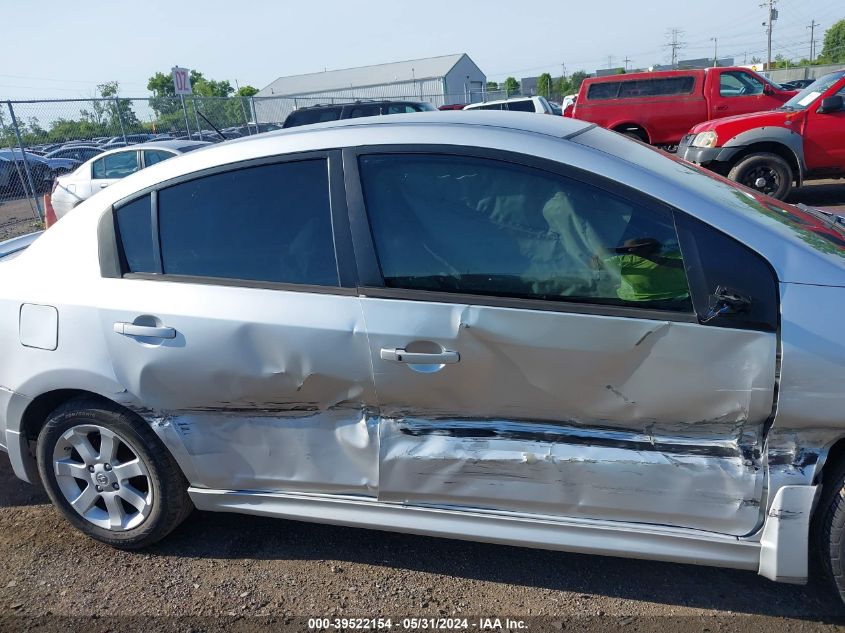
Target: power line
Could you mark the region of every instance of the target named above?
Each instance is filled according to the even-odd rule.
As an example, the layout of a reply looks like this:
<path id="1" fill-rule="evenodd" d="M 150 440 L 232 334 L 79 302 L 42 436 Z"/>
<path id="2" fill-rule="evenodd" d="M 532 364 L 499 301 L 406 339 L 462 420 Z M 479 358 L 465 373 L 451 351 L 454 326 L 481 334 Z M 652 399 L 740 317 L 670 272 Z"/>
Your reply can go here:
<path id="1" fill-rule="evenodd" d="M 678 39 L 684 34 L 680 29 L 674 28 L 667 32 L 667 36 L 671 36 L 671 40 L 663 48 L 671 48 L 671 64 L 673 68 L 677 68 L 678 55 L 678 51 L 686 46 L 686 44 Z"/>
<path id="2" fill-rule="evenodd" d="M 810 55 L 809 60 L 812 62 L 815 58 L 815 40 L 814 36 L 815 32 L 815 28 L 821 24 L 815 22 L 815 19 L 813 19 L 810 25 L 805 28 L 810 29 Z"/>

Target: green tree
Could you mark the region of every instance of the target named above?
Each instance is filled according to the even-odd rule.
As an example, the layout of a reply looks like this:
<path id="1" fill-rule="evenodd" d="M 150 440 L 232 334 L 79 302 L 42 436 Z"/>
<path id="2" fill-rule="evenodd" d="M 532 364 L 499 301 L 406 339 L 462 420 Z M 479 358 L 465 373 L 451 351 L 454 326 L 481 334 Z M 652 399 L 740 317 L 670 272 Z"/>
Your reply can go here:
<path id="1" fill-rule="evenodd" d="M 571 93 L 577 93 L 580 88 L 581 84 L 588 76 L 587 72 L 581 71 L 576 71 L 570 75 L 569 81 Z"/>
<path id="2" fill-rule="evenodd" d="M 499 90 L 499 85 L 497 82 L 493 81 L 487 81 L 486 86 L 488 91 L 494 91 Z"/>
<path id="3" fill-rule="evenodd" d="M 821 59 L 828 63 L 837 63 L 845 61 L 845 18 L 833 24 L 825 33 Z"/>
<path id="4" fill-rule="evenodd" d="M 256 88 L 250 85 L 246 85 L 239 88 L 235 94 L 236 96 L 245 97 L 249 97 L 253 96 L 260 91 Z"/>
<path id="5" fill-rule="evenodd" d="M 502 87 L 505 91 L 506 90 L 508 95 L 516 94 L 520 94 L 520 85 L 518 81 L 513 77 L 507 77 Z"/>
<path id="6" fill-rule="evenodd" d="M 552 86 L 552 78 L 550 73 L 543 73 L 538 77 L 537 88 L 538 95 L 548 98 L 551 96 Z"/>

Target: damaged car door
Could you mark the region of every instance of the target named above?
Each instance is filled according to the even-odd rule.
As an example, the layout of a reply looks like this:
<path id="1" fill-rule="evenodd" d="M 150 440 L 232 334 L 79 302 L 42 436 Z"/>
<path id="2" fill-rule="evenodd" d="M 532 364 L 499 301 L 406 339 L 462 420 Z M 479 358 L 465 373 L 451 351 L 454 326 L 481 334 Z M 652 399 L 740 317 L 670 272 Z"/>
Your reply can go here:
<path id="1" fill-rule="evenodd" d="M 759 524 L 763 491 L 762 446 L 773 407 L 776 369 L 777 285 L 765 259 L 707 225 L 652 198 L 595 175 L 524 155 L 481 150 L 416 147 L 409 149 L 379 148 L 344 154 L 362 294 L 379 405 L 379 501 L 536 515 L 679 526 L 735 535 L 751 533 Z"/>
<path id="2" fill-rule="evenodd" d="M 332 223 L 334 206 L 346 215 L 341 176 L 330 174 L 328 155 L 317 153 L 267 163 L 269 159 L 192 174 L 117 205 L 113 214 L 124 268 L 118 278 L 107 279 L 100 315 L 115 375 L 143 414 L 166 439 L 192 486 L 213 489 L 345 493 L 374 496 L 377 476 L 376 430 L 364 413 L 374 402 L 368 347 L 356 291 L 337 267 Z M 340 187 L 340 198 L 329 193 L 332 177 Z"/>

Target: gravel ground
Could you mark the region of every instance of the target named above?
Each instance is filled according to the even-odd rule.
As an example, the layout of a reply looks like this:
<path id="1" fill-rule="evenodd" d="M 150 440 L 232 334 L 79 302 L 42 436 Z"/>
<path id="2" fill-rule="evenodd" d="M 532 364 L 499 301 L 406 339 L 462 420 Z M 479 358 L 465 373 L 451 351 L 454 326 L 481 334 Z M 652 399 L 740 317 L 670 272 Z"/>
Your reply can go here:
<path id="1" fill-rule="evenodd" d="M 503 619 L 521 620 L 530 631 L 590 630 L 657 631 L 830 631 L 842 629 L 843 606 L 817 581 L 804 587 L 773 583 L 749 572 L 553 552 L 234 515 L 197 512 L 167 540 L 143 552 L 120 552 L 85 538 L 59 518 L 41 489 L 14 479 L 6 455 L 0 456 L 0 631 L 199 631 L 308 630 L 308 617 L 391 617 L 394 630 L 405 630 L 403 617 L 467 617 L 469 630 L 483 630 L 479 618 L 501 618 L 503 629 L 521 630 Z M 803 188 L 801 198 L 812 204 L 845 207 L 845 185 L 830 183 Z M 0 234 L 4 225 L 4 205 L 0 207 Z"/>
<path id="2" fill-rule="evenodd" d="M 60 519 L 41 489 L 14 479 L 6 455 L 0 455 L 0 623 L 0 630 L 196 630 L 306 630 L 308 617 L 391 617 L 399 623 L 403 617 L 478 617 L 525 619 L 531 631 L 618 628 L 628 631 L 831 631 L 838 628 L 841 604 L 820 585 L 802 587 L 774 583 L 748 572 L 526 549 L 235 515 L 197 512 L 165 541 L 143 552 L 120 552 L 86 538 Z"/>

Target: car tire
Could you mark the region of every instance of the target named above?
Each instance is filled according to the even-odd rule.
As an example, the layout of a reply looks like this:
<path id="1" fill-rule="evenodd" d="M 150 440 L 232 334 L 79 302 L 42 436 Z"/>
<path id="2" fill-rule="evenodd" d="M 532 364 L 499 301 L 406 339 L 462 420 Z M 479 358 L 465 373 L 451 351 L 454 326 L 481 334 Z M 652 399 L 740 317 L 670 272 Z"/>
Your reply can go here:
<path id="1" fill-rule="evenodd" d="M 823 575 L 826 576 L 832 587 L 845 602 L 845 462 L 840 462 L 830 476 L 826 477 L 821 497 L 814 514 L 813 525 L 813 534 L 815 542 L 815 562 L 819 564 Z"/>
<path id="2" fill-rule="evenodd" d="M 767 153 L 759 153 L 750 155 L 740 160 L 730 171 L 728 177 L 738 183 L 780 200 L 784 200 L 791 192 L 795 176 L 792 168 L 786 160 L 777 154 Z"/>
<path id="3" fill-rule="evenodd" d="M 86 535 L 116 548 L 135 549 L 145 547 L 167 536 L 192 512 L 193 505 L 187 493 L 188 483 L 173 457 L 148 425 L 137 416 L 113 403 L 92 398 L 81 398 L 70 401 L 53 412 L 39 434 L 37 445 L 38 468 L 44 486 L 51 500 L 66 520 Z"/>

